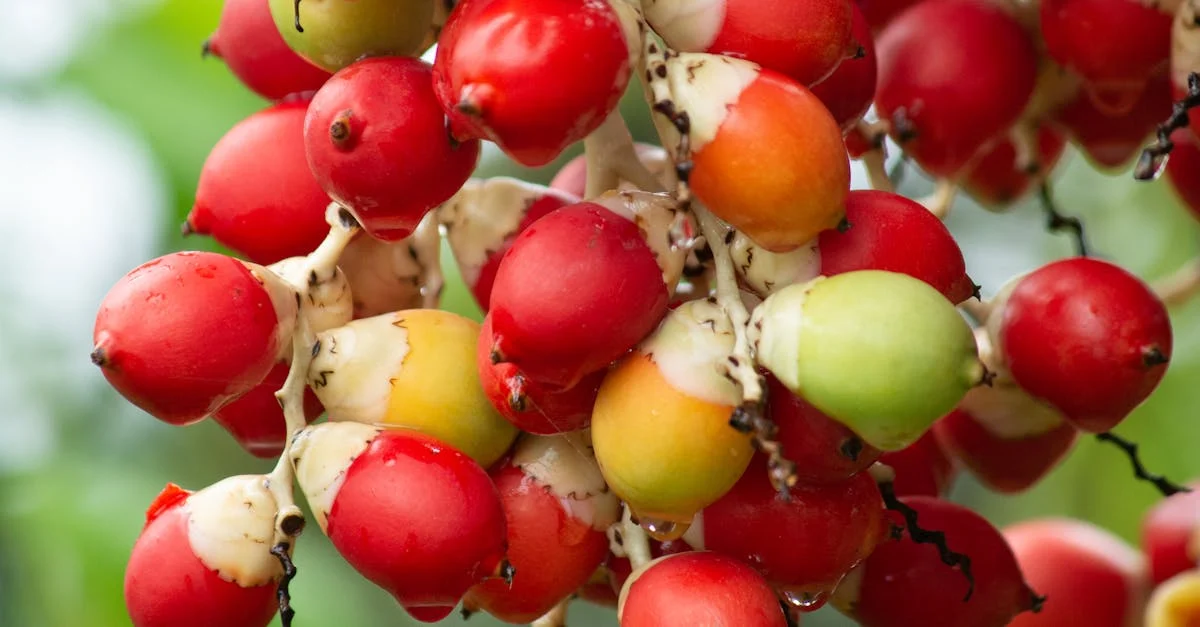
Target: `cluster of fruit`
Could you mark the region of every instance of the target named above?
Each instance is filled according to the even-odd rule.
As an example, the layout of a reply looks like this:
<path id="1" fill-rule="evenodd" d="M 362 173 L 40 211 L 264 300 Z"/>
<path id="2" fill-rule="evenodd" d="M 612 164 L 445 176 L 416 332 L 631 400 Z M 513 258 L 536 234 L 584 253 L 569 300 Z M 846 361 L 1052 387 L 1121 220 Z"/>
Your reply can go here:
<path id="1" fill-rule="evenodd" d="M 560 624 L 572 597 L 616 605 L 621 625 L 787 626 L 828 601 L 867 626 L 1122 625 L 1148 611 L 1154 626 L 1182 625 L 1200 614 L 1195 567 L 1200 515 L 1187 494 L 1165 501 L 1147 546 L 1156 582 L 1177 575 L 1149 605 L 1143 557 L 1083 522 L 1037 522 L 1002 532 L 968 509 L 939 499 L 960 467 L 1000 493 L 1027 490 L 1059 463 L 1083 433 L 1133 447 L 1110 432 L 1157 388 L 1173 352 L 1167 304 L 1200 290 L 1197 268 L 1154 288 L 1115 265 L 1080 254 L 1015 278 L 986 303 L 967 274 L 961 249 L 941 221 L 958 189 L 1000 207 L 1037 187 L 1051 201 L 1046 179 L 1069 139 L 1102 168 L 1127 165 L 1166 118 L 1140 170 L 1153 177 L 1175 141 L 1179 157 L 1165 164 L 1182 193 L 1200 201 L 1200 148 L 1186 128 L 1187 107 L 1200 93 L 1187 71 L 1200 69 L 1200 38 L 1193 0 L 1145 4 L 1132 0 L 326 0 L 226 0 L 218 29 L 205 48 L 272 105 L 239 123 L 213 148 L 184 231 L 211 236 L 240 255 L 174 252 L 131 271 L 108 293 L 97 316 L 93 360 L 126 399 L 170 425 L 215 419 L 251 454 L 280 460 L 271 474 L 232 477 L 193 493 L 171 484 L 152 505 L 126 571 L 125 600 L 136 627 L 263 627 L 280 611 L 289 624 L 293 548 L 306 520 L 293 499 L 297 482 L 315 521 L 349 563 L 421 621 L 438 622 L 459 605 L 515 623 Z M 545 166 L 578 141 L 586 150 L 547 187 L 509 178 L 471 179 L 485 139 L 524 166 Z M 894 193 L 882 159 L 887 136 L 940 184 L 936 195 L 918 202 Z M 443 238 L 486 317 L 481 324 L 439 308 Z M 662 145 L 635 145 L 615 106 L 631 82 L 642 84 Z M 863 159 L 876 189 L 850 191 L 850 158 Z M 416 58 L 437 44 L 434 64 Z M 1183 490 L 1157 477 L 1164 493 Z"/>

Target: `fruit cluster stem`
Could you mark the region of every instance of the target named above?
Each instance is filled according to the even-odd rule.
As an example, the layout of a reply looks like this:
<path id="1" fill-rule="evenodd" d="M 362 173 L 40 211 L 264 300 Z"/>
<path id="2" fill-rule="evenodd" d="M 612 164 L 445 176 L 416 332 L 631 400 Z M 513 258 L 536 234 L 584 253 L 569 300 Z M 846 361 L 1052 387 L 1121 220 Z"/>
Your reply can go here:
<path id="1" fill-rule="evenodd" d="M 530 627 L 566 627 L 567 623 L 567 616 L 569 600 L 564 600 L 557 605 L 544 615 L 533 622 Z"/>
<path id="2" fill-rule="evenodd" d="M 586 158 L 586 174 L 585 197 L 591 199 L 609 190 L 616 189 L 622 179 L 645 191 L 662 192 L 667 190 L 638 157 L 631 134 L 619 109 L 615 109 L 598 128 L 584 139 L 584 147 Z"/>
<path id="3" fill-rule="evenodd" d="M 628 505 L 624 503 L 621 520 L 611 525 L 608 530 L 608 535 L 610 542 L 610 549 L 615 556 L 629 559 L 633 573 L 652 560 L 647 532 L 637 523 L 633 519 L 632 512 Z"/>
<path id="4" fill-rule="evenodd" d="M 1162 301 L 1168 307 L 1181 305 L 1200 293 L 1200 256 L 1187 262 L 1171 274 L 1153 283 L 1152 288 L 1154 292 Z"/>
<path id="5" fill-rule="evenodd" d="M 929 195 L 917 201 L 929 210 L 933 215 L 942 220 L 948 216 L 959 190 L 958 184 L 952 180 L 943 178 L 936 181 L 934 191 Z"/>

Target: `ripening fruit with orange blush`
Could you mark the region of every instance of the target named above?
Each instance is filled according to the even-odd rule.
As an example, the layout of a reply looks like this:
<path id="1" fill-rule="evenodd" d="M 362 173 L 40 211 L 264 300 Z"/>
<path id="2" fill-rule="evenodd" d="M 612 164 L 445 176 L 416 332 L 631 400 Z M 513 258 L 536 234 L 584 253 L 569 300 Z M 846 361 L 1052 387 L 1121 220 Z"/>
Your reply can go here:
<path id="1" fill-rule="evenodd" d="M 785 252 L 798 248 L 822 231 L 836 227 L 844 216 L 844 202 L 849 189 L 849 164 L 839 125 L 818 97 L 807 88 L 785 76 L 743 60 L 701 53 L 684 53 L 669 59 L 666 66 L 676 110 L 688 113 L 693 169 L 689 178 L 695 196 L 717 215 L 770 252 Z M 663 115 L 654 116 L 669 151 L 677 150 L 679 133 Z"/>

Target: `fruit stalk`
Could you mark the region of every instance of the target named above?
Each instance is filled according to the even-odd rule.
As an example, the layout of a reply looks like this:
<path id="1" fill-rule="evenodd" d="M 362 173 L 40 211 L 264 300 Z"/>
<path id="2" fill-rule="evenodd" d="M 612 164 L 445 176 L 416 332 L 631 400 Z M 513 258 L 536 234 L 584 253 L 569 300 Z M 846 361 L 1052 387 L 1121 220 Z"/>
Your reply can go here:
<path id="1" fill-rule="evenodd" d="M 636 572 L 643 566 L 652 560 L 647 532 L 637 523 L 633 519 L 631 510 L 627 504 L 623 504 L 621 520 L 611 525 L 608 530 L 611 551 L 615 556 L 627 558 L 630 562 L 632 571 Z"/>
<path id="2" fill-rule="evenodd" d="M 569 598 L 560 603 L 544 615 L 532 623 L 530 627 L 566 627 L 567 623 L 567 613 Z"/>
<path id="3" fill-rule="evenodd" d="M 1153 283 L 1152 290 L 1166 306 L 1170 307 L 1183 304 L 1200 292 L 1200 257 L 1188 261 L 1173 273 Z"/>
<path id="4" fill-rule="evenodd" d="M 630 132 L 619 110 L 613 111 L 599 127 L 584 139 L 587 172 L 585 198 L 594 198 L 606 191 L 618 188 L 619 180 L 627 180 L 642 190 L 652 192 L 666 191 L 662 184 L 644 165 L 636 153 Z"/>

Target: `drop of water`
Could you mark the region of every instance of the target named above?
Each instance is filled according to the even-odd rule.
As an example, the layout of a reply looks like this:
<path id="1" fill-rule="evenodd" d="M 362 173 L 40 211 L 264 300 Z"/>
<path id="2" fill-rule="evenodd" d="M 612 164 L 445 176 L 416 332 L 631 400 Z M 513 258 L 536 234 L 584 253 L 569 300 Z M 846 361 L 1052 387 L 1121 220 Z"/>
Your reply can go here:
<path id="1" fill-rule="evenodd" d="M 690 526 L 690 523 L 680 523 L 643 517 L 639 517 L 640 524 L 651 538 L 660 542 L 666 542 L 680 539 L 686 533 Z"/>
<path id="2" fill-rule="evenodd" d="M 1160 155 L 1156 155 L 1143 150 L 1134 168 L 1134 177 L 1138 180 L 1146 181 L 1158 179 L 1164 173 L 1169 157 L 1169 153 Z"/>
<path id="3" fill-rule="evenodd" d="M 817 590 L 795 589 L 782 588 L 780 591 L 782 597 L 787 604 L 796 609 L 803 612 L 812 612 L 824 606 L 828 600 L 830 594 L 828 590 Z"/>

